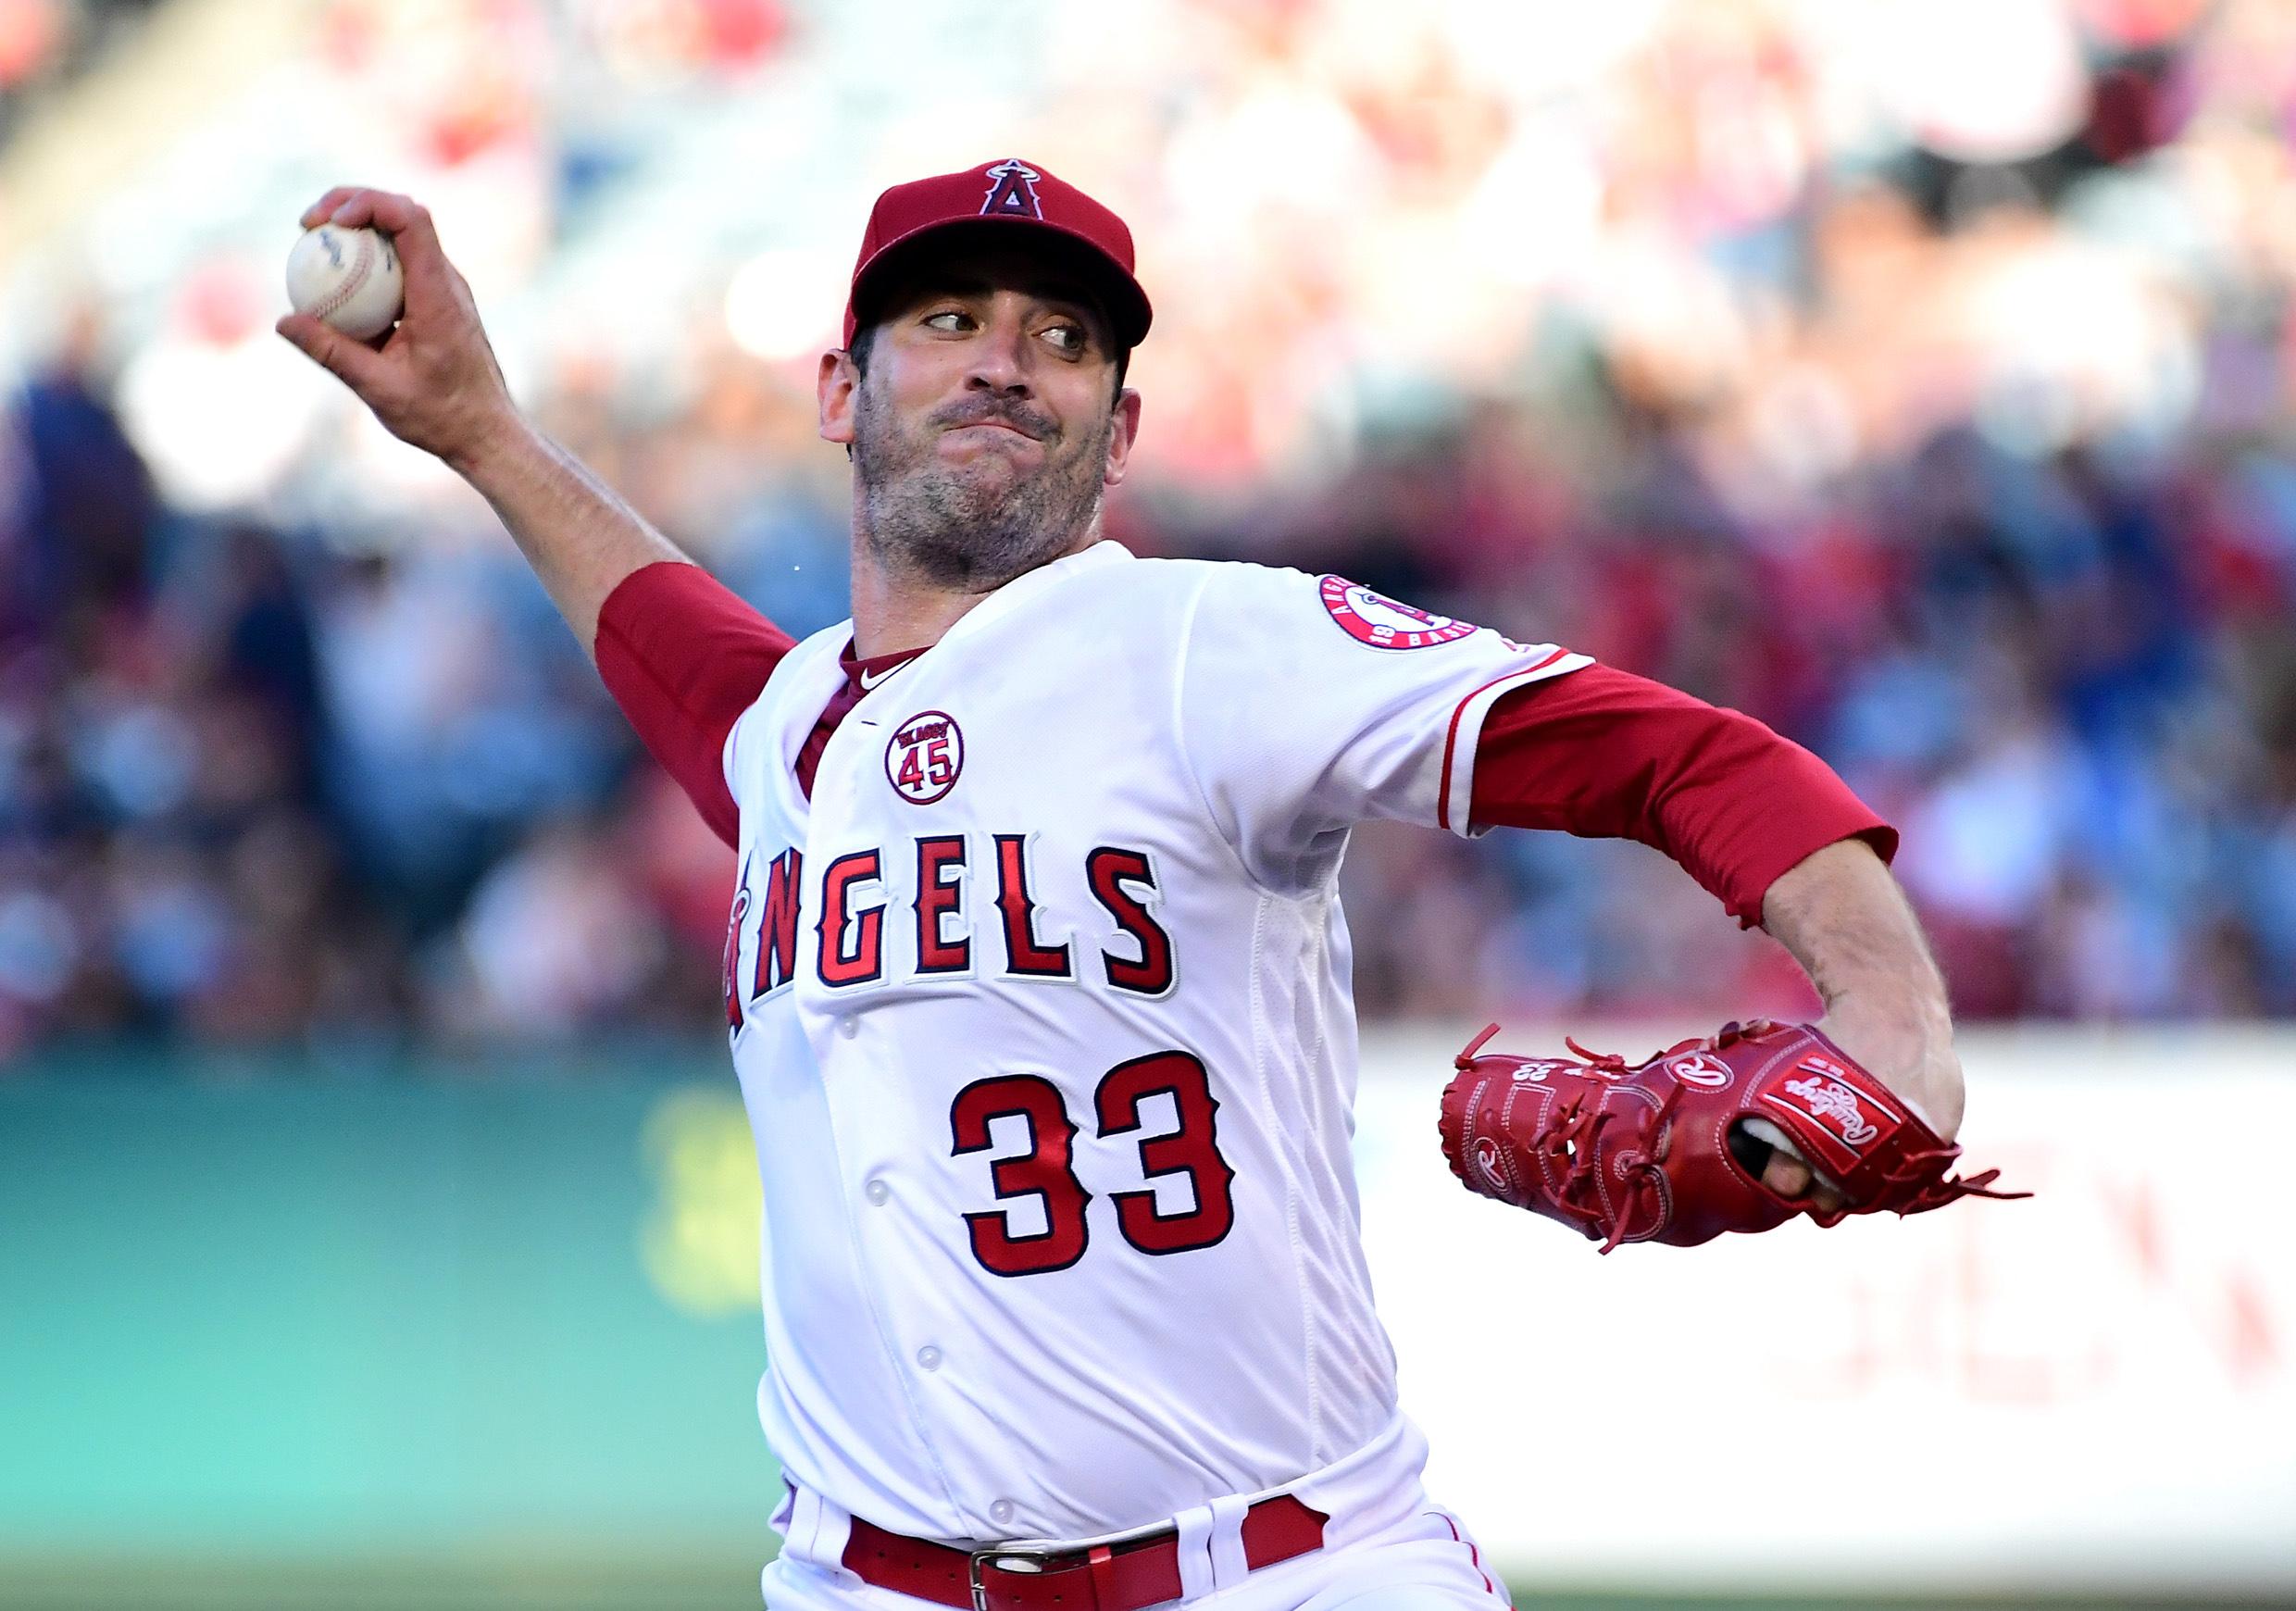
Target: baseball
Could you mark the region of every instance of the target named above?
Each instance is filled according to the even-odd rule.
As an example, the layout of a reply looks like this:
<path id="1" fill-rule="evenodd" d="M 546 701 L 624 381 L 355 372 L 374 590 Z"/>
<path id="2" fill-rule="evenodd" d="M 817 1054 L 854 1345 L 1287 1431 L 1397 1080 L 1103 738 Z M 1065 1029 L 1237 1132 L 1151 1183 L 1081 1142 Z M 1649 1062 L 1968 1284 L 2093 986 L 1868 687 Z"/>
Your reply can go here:
<path id="1" fill-rule="evenodd" d="M 389 237 L 374 230 L 323 224 L 304 233 L 290 252 L 286 273 L 288 293 L 294 312 L 314 316 L 347 336 L 365 342 L 383 332 L 400 317 L 404 281 L 397 254 Z"/>

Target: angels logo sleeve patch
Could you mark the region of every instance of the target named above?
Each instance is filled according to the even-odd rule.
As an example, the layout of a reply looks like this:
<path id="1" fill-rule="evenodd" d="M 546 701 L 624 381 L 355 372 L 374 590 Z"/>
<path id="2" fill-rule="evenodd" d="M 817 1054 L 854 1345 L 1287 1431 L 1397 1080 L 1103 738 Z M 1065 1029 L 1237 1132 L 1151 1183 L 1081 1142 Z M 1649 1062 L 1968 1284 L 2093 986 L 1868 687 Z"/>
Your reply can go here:
<path id="1" fill-rule="evenodd" d="M 1588 659 L 1552 644 L 1517 643 L 1493 631 L 1399 600 L 1348 579 L 1238 563 L 1211 566 L 1187 632 L 1179 671 L 1180 739 L 1214 820 L 1258 877 L 1279 886 L 1311 884 L 1330 869 L 1353 824 L 1374 818 L 1446 826 L 1465 822 L 1473 740 L 1484 712 L 1506 687 L 1574 669 Z"/>
<path id="2" fill-rule="evenodd" d="M 1404 650 L 1422 648 L 1466 638 L 1479 630 L 1471 624 L 1416 608 L 1334 574 L 1318 579 L 1318 594 L 1335 623 L 1353 639 L 1373 648 Z"/>

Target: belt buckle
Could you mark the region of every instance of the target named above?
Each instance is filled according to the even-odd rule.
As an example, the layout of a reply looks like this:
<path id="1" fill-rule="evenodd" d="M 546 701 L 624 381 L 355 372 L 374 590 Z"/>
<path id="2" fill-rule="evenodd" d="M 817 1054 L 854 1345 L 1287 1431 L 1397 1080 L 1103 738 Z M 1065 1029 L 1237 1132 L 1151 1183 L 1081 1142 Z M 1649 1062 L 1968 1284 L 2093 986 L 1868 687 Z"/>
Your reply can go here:
<path id="1" fill-rule="evenodd" d="M 967 1558 L 967 1581 L 974 1611 L 992 1611 L 982 1575 L 985 1567 L 991 1566 L 1026 1575 L 1041 1574 L 1060 1555 L 1075 1553 L 1070 1550 L 1050 1547 L 985 1546 L 969 1553 Z M 1017 1566 L 1006 1566 L 1008 1562 L 1025 1563 Z"/>

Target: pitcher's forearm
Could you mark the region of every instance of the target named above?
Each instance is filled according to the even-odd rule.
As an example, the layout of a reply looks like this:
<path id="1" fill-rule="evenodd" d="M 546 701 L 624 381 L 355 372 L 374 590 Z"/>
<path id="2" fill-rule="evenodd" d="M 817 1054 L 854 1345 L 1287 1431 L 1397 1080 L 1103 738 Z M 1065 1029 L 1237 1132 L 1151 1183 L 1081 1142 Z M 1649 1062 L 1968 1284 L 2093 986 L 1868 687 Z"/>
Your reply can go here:
<path id="1" fill-rule="evenodd" d="M 1814 853 L 1774 881 L 1764 900 L 1764 926 L 1806 970 L 1827 1007 L 1826 1028 L 1838 1043 L 1891 1082 L 1949 1140 L 1961 1123 L 1964 1096 L 1946 988 L 1909 903 L 1887 868 L 1864 842 L 1845 839 Z"/>
<path id="2" fill-rule="evenodd" d="M 691 563 L 691 559 L 644 520 L 579 460 L 522 417 L 513 416 L 468 452 L 446 459 L 493 507 L 585 649 L 593 655 L 599 611 L 608 594 L 626 576 L 647 565 L 664 561 Z"/>
<path id="3" fill-rule="evenodd" d="M 1878 991 L 1899 998 L 1909 1015 L 1944 1018 L 1945 990 L 1910 905 L 1881 859 L 1861 841 L 1847 839 L 1821 847 L 1778 877 L 1764 895 L 1763 925 L 1803 966 L 1829 1007 L 1843 995 Z"/>

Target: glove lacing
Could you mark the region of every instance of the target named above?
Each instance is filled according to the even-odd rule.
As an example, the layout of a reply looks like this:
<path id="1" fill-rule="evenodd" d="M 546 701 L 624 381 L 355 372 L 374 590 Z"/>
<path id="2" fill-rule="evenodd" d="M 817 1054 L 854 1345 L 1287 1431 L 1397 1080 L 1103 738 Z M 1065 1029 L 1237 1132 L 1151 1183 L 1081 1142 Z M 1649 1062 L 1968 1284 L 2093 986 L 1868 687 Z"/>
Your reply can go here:
<path id="1" fill-rule="evenodd" d="M 1664 1176 L 1653 1150 L 1683 1088 L 1670 1082 L 1663 1098 L 1642 1121 L 1634 1142 L 1619 1147 L 1609 1159 L 1618 1177 L 1614 1207 L 1605 1207 L 1601 1189 L 1600 1137 L 1604 1128 L 1621 1116 L 1606 1106 L 1588 1113 L 1584 1092 L 1564 1105 L 1534 1143 L 1550 1159 L 1564 1165 L 1558 1200 L 1591 1219 L 1590 1237 L 1602 1236 L 1601 1253 L 1607 1254 L 1622 1243 L 1638 1211 L 1647 1206 L 1653 1226 L 1662 1217 L 1666 1206 Z M 1633 1068 L 1620 1054 L 1592 1052 L 1566 1035 L 1564 1044 L 1590 1066 L 1608 1075 L 1622 1076 Z"/>
<path id="2" fill-rule="evenodd" d="M 1899 1168 L 1883 1172 L 1882 1179 L 1890 1187 L 1919 1185 L 1915 1196 L 1898 1211 L 1901 1215 L 1936 1208 L 1965 1196 L 1978 1196 L 1996 1200 L 2012 1200 L 2031 1197 L 2032 1193 L 1990 1190 L 2001 1172 L 1995 1168 L 1968 1178 L 1956 1178 L 1942 1173 L 1960 1155 L 1961 1148 L 1950 1144 L 1945 1147 L 1905 1155 Z M 1923 1180 L 1934 1171 L 1934 1178 Z"/>

